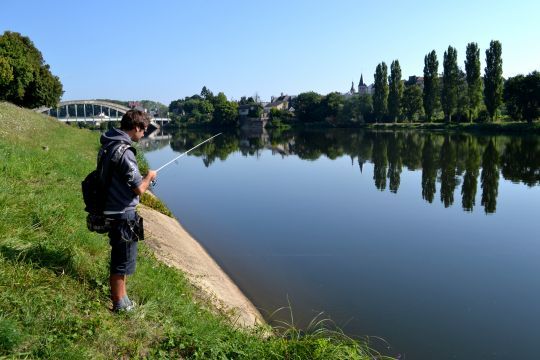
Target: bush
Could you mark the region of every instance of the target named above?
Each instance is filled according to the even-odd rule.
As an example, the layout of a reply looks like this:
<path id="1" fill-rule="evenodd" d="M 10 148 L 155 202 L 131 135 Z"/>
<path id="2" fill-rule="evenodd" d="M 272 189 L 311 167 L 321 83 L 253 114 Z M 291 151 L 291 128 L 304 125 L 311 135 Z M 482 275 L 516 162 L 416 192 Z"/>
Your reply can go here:
<path id="1" fill-rule="evenodd" d="M 490 122 L 490 118 L 491 120 L 489 113 L 486 109 L 484 109 L 479 112 L 479 113 L 476 121 L 480 123 L 486 123 Z"/>

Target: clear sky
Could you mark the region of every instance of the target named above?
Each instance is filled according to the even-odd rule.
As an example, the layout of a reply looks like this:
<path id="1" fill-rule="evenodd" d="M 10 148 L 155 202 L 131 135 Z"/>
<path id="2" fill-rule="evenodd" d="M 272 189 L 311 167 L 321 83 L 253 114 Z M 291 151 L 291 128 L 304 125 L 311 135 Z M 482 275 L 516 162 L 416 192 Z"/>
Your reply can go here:
<path id="1" fill-rule="evenodd" d="M 383 61 L 389 66 L 394 59 L 399 59 L 404 79 L 412 75 L 422 75 L 424 55 L 434 49 L 437 53 L 441 72 L 444 51 L 451 45 L 458 50 L 458 65 L 463 68 L 467 42 L 477 42 L 481 50 L 482 70 L 485 66 L 485 51 L 492 39 L 502 42 L 504 77 L 540 70 L 540 1 L 457 0 L 449 1 L 418 0 L 377 2 L 357 0 L 311 1 L 278 0 L 261 2 L 236 0 L 228 1 L 193 0 L 189 1 L 115 1 L 3 0 L 0 6 L 0 31 L 15 31 L 29 37 L 43 54 L 53 73 L 59 76 L 64 86 L 63 100 L 103 98 L 126 100 L 151 99 L 168 104 L 172 100 L 199 93 L 204 84 L 215 93 L 223 91 L 230 100 L 258 93 L 263 101 L 283 92 L 291 95 L 313 90 L 323 94 L 333 91 L 346 92 L 354 81 L 356 87 L 362 73 L 367 84 L 372 83 L 376 65 Z"/>

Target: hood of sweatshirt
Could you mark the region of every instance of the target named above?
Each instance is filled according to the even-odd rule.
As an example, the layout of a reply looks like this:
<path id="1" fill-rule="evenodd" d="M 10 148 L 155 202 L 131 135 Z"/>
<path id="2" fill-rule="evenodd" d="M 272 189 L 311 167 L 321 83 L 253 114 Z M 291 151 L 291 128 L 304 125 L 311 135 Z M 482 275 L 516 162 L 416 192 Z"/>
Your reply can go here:
<path id="1" fill-rule="evenodd" d="M 128 134 L 121 130 L 116 128 L 114 128 L 109 130 L 105 133 L 101 135 L 100 142 L 102 145 L 106 145 L 114 141 L 122 141 L 127 143 L 133 146 L 133 142 L 128 135 Z"/>

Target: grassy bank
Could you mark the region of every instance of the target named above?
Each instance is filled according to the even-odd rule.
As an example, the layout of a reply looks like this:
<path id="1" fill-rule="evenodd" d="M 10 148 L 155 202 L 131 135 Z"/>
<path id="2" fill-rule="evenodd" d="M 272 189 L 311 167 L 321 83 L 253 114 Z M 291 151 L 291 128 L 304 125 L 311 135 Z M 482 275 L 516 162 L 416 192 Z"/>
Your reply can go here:
<path id="1" fill-rule="evenodd" d="M 540 133 L 540 122 L 535 122 L 531 124 L 524 122 L 505 122 L 483 123 L 454 123 L 435 122 L 431 123 L 389 123 L 365 124 L 365 128 L 380 130 L 402 130 L 412 129 L 421 130 L 441 130 L 464 131 L 473 132 L 496 133 L 516 133 L 527 134 Z"/>
<path id="2" fill-rule="evenodd" d="M 526 122 L 509 121 L 506 119 L 501 121 L 486 123 L 447 123 L 441 120 L 428 123 L 422 122 L 378 123 L 334 123 L 329 121 L 311 122 L 303 123 L 299 122 L 287 123 L 282 123 L 285 127 L 274 126 L 270 123 L 266 126 L 270 129 L 287 130 L 291 128 L 296 130 L 309 129 L 331 129 L 335 128 L 356 129 L 389 130 L 442 130 L 472 132 L 495 134 L 511 133 L 530 134 L 540 134 L 540 121 L 536 121 L 530 124 Z"/>
<path id="3" fill-rule="evenodd" d="M 70 127 L 51 119 L 6 103 L 0 103 L 0 153 L 2 176 L 0 191 L 0 357 L 72 359 L 152 358 L 228 359 L 370 359 L 366 345 L 322 330 L 302 336 L 292 328 L 281 335 L 265 338 L 263 329 L 241 330 L 233 328 L 225 315 L 215 314 L 204 301 L 194 296 L 194 291 L 181 273 L 158 262 L 145 245 L 141 244 L 137 272 L 128 281 L 130 296 L 140 305 L 135 313 L 126 315 L 112 315 L 108 298 L 108 264 L 109 248 L 106 236 L 87 232 L 79 183 L 95 165 L 99 134 L 87 130 Z"/>

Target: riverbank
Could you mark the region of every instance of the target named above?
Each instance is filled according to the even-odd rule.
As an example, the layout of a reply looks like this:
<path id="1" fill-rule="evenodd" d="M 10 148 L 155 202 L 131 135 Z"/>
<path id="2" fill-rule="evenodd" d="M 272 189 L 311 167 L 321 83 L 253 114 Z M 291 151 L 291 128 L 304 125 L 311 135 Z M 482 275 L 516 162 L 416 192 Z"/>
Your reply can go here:
<path id="1" fill-rule="evenodd" d="M 92 359 L 127 358 L 242 359 L 372 359 L 371 352 L 364 343 L 322 331 L 303 335 L 295 328 L 268 337 L 269 328 L 263 325 L 247 329 L 239 328 L 236 315 L 215 308 L 201 296 L 197 287 L 191 284 L 189 275 L 159 261 L 159 253 L 154 253 L 152 240 L 140 243 L 137 271 L 127 282 L 130 297 L 139 305 L 134 313 L 119 316 L 110 311 L 108 276 L 109 248 L 106 236 L 89 232 L 86 228 L 80 185 L 81 181 L 95 166 L 95 159 L 99 144 L 99 133 L 67 126 L 53 119 L 0 101 L 0 166 L 3 176 L 0 189 L 0 357 Z"/>
<path id="2" fill-rule="evenodd" d="M 455 123 L 433 122 L 431 123 L 387 123 L 365 124 L 363 128 L 378 130 L 444 130 L 453 131 L 476 132 L 481 132 L 493 134 L 502 133 L 514 133 L 527 134 L 540 133 L 540 122 L 535 122 L 530 124 L 525 122 L 504 122 L 482 123 Z"/>

